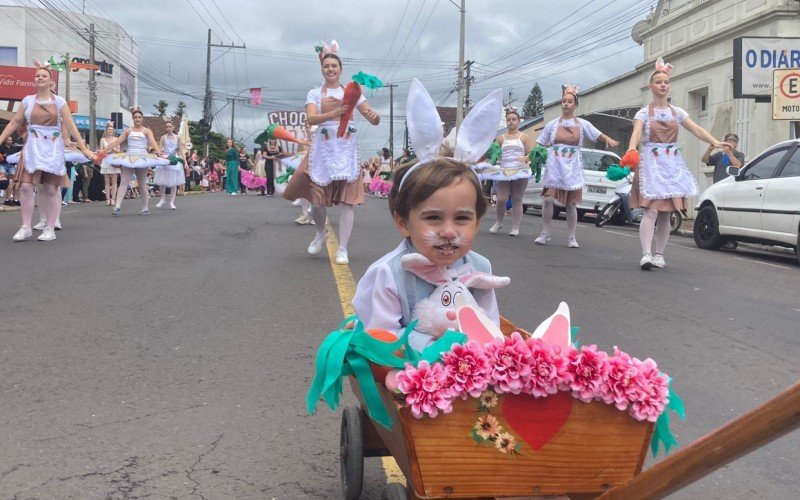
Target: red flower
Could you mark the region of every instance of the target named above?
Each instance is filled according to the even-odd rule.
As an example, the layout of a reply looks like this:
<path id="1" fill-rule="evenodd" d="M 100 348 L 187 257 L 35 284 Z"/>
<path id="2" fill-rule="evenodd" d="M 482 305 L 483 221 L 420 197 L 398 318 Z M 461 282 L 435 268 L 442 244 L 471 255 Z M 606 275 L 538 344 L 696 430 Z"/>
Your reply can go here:
<path id="1" fill-rule="evenodd" d="M 421 361 L 416 369 L 408 362 L 405 369 L 397 374 L 398 389 L 406 396 L 406 403 L 410 405 L 412 413 L 416 418 L 421 418 L 424 413 L 435 418 L 440 410 L 444 413 L 450 413 L 452 409 L 452 402 L 446 376 L 443 365 L 439 363 L 429 365 L 427 361 Z"/>
<path id="2" fill-rule="evenodd" d="M 641 376 L 635 378 L 637 387 L 636 399 L 632 400 L 629 409 L 629 413 L 638 420 L 655 422 L 664 410 L 668 402 L 669 390 L 669 379 L 666 374 L 660 373 L 655 362 L 649 358 L 643 361 L 634 358 L 633 362 Z"/>
<path id="3" fill-rule="evenodd" d="M 608 404 L 613 404 L 620 410 L 626 410 L 631 402 L 638 400 L 641 383 L 640 379 L 642 376 L 639 372 L 636 365 L 628 354 L 621 351 L 615 346 L 613 357 L 609 358 L 609 364 L 610 368 L 606 382 L 601 388 L 603 401 Z"/>

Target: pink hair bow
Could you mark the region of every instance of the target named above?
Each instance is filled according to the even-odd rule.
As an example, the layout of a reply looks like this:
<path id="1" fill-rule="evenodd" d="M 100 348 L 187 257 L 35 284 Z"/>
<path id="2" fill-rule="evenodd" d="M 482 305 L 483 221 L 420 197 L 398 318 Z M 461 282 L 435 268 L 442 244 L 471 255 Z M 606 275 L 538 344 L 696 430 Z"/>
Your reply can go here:
<path id="1" fill-rule="evenodd" d="M 577 84 L 563 84 L 562 87 L 562 93 L 569 93 L 574 95 L 577 96 L 579 88 Z"/>
<path id="2" fill-rule="evenodd" d="M 324 42 L 320 42 L 320 44 L 315 46 L 315 50 L 318 54 L 321 60 L 325 56 L 329 54 L 338 55 L 340 47 L 338 43 L 335 39 L 331 41 L 330 46 Z"/>
<path id="3" fill-rule="evenodd" d="M 655 71 L 661 71 L 666 72 L 668 76 L 669 74 L 673 68 L 672 64 L 665 63 L 663 57 L 659 57 L 655 63 Z"/>

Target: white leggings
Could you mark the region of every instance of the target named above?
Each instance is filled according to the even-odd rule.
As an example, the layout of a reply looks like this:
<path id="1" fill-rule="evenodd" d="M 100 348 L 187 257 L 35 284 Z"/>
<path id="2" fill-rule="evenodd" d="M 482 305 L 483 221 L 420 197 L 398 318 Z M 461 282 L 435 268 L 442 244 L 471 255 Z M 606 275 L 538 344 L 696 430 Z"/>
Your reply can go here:
<path id="1" fill-rule="evenodd" d="M 147 169 L 142 168 L 136 169 L 121 167 L 121 180 L 117 192 L 115 203 L 115 208 L 120 208 L 125 196 L 129 182 L 135 173 L 138 183 L 138 187 L 142 202 L 142 210 L 148 210 L 149 202 L 149 195 L 146 182 L 147 180 Z"/>
<path id="2" fill-rule="evenodd" d="M 47 228 L 54 229 L 55 223 L 60 219 L 61 206 L 60 187 L 42 183 L 39 187 L 39 204 L 40 216 L 47 221 Z M 30 227 L 35 204 L 35 198 L 34 185 L 29 183 L 22 183 L 20 187 L 20 199 L 22 222 L 23 226 Z"/>
<path id="3" fill-rule="evenodd" d="M 544 198 L 542 208 L 543 230 L 542 232 L 549 235 L 552 221 L 555 198 L 550 196 Z M 569 239 L 576 239 L 577 218 L 577 208 L 575 203 L 568 203 L 566 206 L 566 216 L 569 235 Z"/>
<path id="4" fill-rule="evenodd" d="M 643 254 L 647 254 L 652 253 L 653 240 L 655 235 L 655 253 L 663 255 L 670 235 L 670 211 L 658 211 L 651 209 L 646 209 L 642 220 L 640 224 L 640 240 Z"/>
<path id="5" fill-rule="evenodd" d="M 512 224 L 513 228 L 519 228 L 523 214 L 523 197 L 528 183 L 528 179 L 519 179 L 510 181 L 495 181 L 497 192 L 496 215 L 496 219 L 498 223 L 502 223 L 506 210 L 506 202 L 510 193 L 512 202 Z"/>
<path id="6" fill-rule="evenodd" d="M 339 203 L 339 235 L 338 240 L 340 249 L 346 250 L 351 236 L 354 225 L 354 206 L 349 204 Z M 326 230 L 325 224 L 327 216 L 327 210 L 325 205 L 312 205 L 312 209 L 311 213 L 315 223 L 318 233 L 322 235 Z"/>

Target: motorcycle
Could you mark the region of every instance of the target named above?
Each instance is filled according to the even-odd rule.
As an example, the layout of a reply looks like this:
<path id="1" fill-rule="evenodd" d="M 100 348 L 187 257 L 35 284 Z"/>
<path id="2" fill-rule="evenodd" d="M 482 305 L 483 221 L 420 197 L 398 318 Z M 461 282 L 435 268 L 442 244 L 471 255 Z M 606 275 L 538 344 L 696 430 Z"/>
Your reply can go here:
<path id="1" fill-rule="evenodd" d="M 630 224 L 639 225 L 644 214 L 644 210 L 640 208 L 632 209 L 630 200 L 631 196 L 630 194 L 633 180 L 633 173 L 625 177 L 626 182 L 615 189 L 615 195 L 599 212 L 595 220 L 596 227 L 602 227 L 610 222 L 616 225 L 621 225 Z M 683 220 L 683 215 L 680 211 L 676 210 L 671 212 L 670 217 L 670 234 L 677 234 Z"/>

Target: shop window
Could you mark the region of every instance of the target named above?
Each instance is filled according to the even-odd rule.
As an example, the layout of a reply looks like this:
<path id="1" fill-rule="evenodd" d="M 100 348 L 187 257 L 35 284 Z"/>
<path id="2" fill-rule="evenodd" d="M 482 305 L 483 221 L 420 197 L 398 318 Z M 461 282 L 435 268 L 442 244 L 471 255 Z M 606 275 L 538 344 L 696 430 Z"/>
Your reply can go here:
<path id="1" fill-rule="evenodd" d="M 695 114 L 698 116 L 707 116 L 709 104 L 708 95 L 708 86 L 700 89 L 694 90 L 689 92 L 689 99 L 692 109 L 689 114 Z"/>

